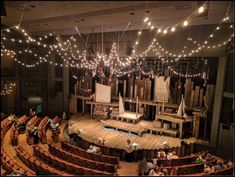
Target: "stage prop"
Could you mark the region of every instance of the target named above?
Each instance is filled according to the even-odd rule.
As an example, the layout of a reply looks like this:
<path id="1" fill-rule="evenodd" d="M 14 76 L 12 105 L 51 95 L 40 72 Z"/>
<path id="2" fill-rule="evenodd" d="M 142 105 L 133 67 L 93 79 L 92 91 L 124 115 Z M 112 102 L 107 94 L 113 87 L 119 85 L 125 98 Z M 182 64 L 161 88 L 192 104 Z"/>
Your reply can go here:
<path id="1" fill-rule="evenodd" d="M 144 115 L 140 113 L 138 113 L 138 96 L 137 99 L 136 112 L 125 111 L 122 98 L 120 94 L 119 95 L 119 111 L 114 111 L 111 115 L 111 119 L 115 119 L 119 120 L 120 119 L 121 121 L 125 121 L 135 123 L 139 121 L 139 119 Z"/>
<path id="2" fill-rule="evenodd" d="M 155 76 L 154 79 L 154 99 L 157 101 L 163 101 L 163 100 L 167 103 L 169 101 L 170 97 L 170 77 L 167 78 L 163 76 Z"/>
<path id="3" fill-rule="evenodd" d="M 136 135 L 141 136 L 142 134 L 145 130 L 141 125 L 137 124 L 131 124 L 115 120 L 105 120 L 107 121 L 103 121 L 103 126 L 107 128 L 111 128 L 116 130 L 123 131 L 128 133 L 132 133 Z"/>
<path id="4" fill-rule="evenodd" d="M 97 83 L 96 84 L 95 99 L 96 102 L 107 103 L 111 103 L 111 87 L 109 86 L 104 85 Z"/>

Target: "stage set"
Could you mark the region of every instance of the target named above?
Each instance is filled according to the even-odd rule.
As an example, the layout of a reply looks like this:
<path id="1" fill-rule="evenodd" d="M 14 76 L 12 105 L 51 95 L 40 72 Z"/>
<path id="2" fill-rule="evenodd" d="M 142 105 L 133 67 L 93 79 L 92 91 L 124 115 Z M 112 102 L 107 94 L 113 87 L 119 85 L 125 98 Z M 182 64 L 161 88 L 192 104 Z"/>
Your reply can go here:
<path id="1" fill-rule="evenodd" d="M 207 144 L 207 140 L 199 139 L 199 126 L 204 126 L 205 131 L 207 122 L 205 121 L 207 117 L 208 99 L 212 105 L 213 94 L 209 88 L 213 86 L 208 85 L 206 92 L 197 85 L 193 91 L 193 82 L 190 78 L 186 79 L 185 90 L 185 94 L 191 97 L 186 96 L 186 100 L 183 95 L 175 94 L 179 96 L 178 100 L 179 104 L 175 103 L 169 102 L 170 98 L 169 87 L 170 78 L 165 78 L 161 76 L 155 76 L 154 81 L 154 87 L 153 91 L 154 99 L 150 100 L 152 82 L 150 79 L 136 80 L 134 84 L 128 83 L 128 89 L 126 80 L 125 80 L 121 91 L 118 79 L 113 81 L 100 84 L 97 80 L 95 83 L 95 93 L 93 94 L 90 87 L 90 95 L 81 91 L 82 86 L 81 82 L 77 82 L 74 87 L 74 93 L 71 97 L 70 102 L 70 113 L 73 114 L 69 122 L 70 131 L 76 133 L 78 138 L 90 144 L 100 145 L 101 140 L 103 142 L 102 146 L 121 150 L 125 149 L 127 139 L 130 139 L 136 151 L 141 150 L 152 150 L 166 148 L 180 148 L 182 141 L 186 142 L 188 145 L 196 143 Z M 150 106 L 154 107 L 155 116 L 153 120 L 145 118 Z M 81 108 L 82 114 L 78 113 L 77 105 L 80 99 L 81 103 Z M 206 123 L 200 125 L 201 119 Z"/>

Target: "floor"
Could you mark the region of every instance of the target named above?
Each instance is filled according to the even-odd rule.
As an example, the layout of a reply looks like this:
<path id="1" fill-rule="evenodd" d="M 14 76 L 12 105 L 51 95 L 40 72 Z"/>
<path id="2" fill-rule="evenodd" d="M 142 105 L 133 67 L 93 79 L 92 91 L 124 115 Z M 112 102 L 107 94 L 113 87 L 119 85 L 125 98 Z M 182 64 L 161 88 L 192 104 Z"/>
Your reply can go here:
<path id="1" fill-rule="evenodd" d="M 180 146 L 180 142 L 183 140 L 189 143 L 193 143 L 198 140 L 194 138 L 183 139 L 166 136 L 158 135 L 154 135 L 147 133 L 143 133 L 141 137 L 138 136 L 133 134 L 114 130 L 105 128 L 103 127 L 102 122 L 97 120 L 91 119 L 89 115 L 80 116 L 76 115 L 73 115 L 70 120 L 70 122 L 74 125 L 75 129 L 82 129 L 82 133 L 78 135 L 89 142 L 96 142 L 98 139 L 100 137 L 105 139 L 105 145 L 110 147 L 124 149 L 126 142 L 127 139 L 129 139 L 133 142 L 137 143 L 139 149 L 153 149 L 162 148 L 163 146 L 163 142 L 168 142 L 169 147 L 175 147 Z"/>

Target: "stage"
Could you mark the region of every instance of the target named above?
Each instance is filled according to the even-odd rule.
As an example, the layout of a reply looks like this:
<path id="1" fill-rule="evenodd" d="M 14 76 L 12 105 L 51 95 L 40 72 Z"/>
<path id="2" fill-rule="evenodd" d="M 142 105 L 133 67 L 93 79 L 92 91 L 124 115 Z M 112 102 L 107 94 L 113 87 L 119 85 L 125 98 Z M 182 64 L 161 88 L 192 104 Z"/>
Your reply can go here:
<path id="1" fill-rule="evenodd" d="M 147 133 L 143 133 L 141 137 L 140 136 L 129 133 L 109 129 L 104 127 L 102 122 L 97 120 L 92 119 L 89 115 L 73 115 L 70 119 L 71 124 L 73 125 L 76 130 L 82 130 L 82 133 L 78 135 L 78 136 L 87 141 L 92 143 L 96 143 L 99 137 L 105 139 L 105 146 L 112 148 L 123 149 L 124 149 L 126 144 L 126 140 L 129 139 L 134 143 L 137 143 L 138 145 L 137 149 L 145 149 L 147 150 L 163 148 L 163 142 L 168 142 L 169 147 L 177 147 L 181 146 L 181 141 L 183 140 L 190 144 L 190 143 L 194 143 L 196 142 L 204 144 L 208 144 L 205 141 L 194 138 L 183 139 L 167 136 L 158 135 Z M 141 120 L 140 119 L 139 124 L 143 126 L 148 126 L 150 122 L 145 120 Z"/>

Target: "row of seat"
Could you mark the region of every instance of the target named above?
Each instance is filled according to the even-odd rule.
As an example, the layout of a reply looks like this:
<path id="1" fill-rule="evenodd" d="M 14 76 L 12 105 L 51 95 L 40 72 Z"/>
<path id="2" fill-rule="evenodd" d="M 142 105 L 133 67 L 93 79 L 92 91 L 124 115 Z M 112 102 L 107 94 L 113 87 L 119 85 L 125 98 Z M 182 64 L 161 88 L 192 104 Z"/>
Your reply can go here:
<path id="1" fill-rule="evenodd" d="M 19 132 L 16 126 L 12 126 L 12 128 L 10 130 L 10 139 L 11 143 L 13 146 L 17 146 L 18 144 L 18 138 Z"/>
<path id="2" fill-rule="evenodd" d="M 10 136 L 11 143 L 13 146 L 17 146 L 18 144 L 18 136 L 20 133 L 18 126 L 20 123 L 25 123 L 26 126 L 28 119 L 29 121 L 29 117 L 25 116 L 27 115 L 22 115 L 24 116 L 19 117 L 15 124 L 14 125 L 11 129 Z"/>
<path id="3" fill-rule="evenodd" d="M 5 134 L 9 129 L 11 126 L 13 122 L 11 121 L 7 118 L 6 118 L 2 121 L 1 122 L 1 142 L 2 144 L 2 140 Z"/>
<path id="4" fill-rule="evenodd" d="M 35 145 L 33 146 L 33 150 L 34 156 L 35 156 L 43 161 L 56 168 L 57 168 L 62 171 L 76 175 L 113 175 L 115 174 L 100 171 L 91 169 L 77 165 L 74 164 L 61 159 L 49 153 L 43 149 L 38 146 L 39 145 Z"/>
<path id="5" fill-rule="evenodd" d="M 204 165 L 205 163 L 201 163 L 202 164 L 187 164 L 176 166 L 175 165 L 174 168 L 177 168 L 177 175 L 184 175 L 197 174 L 199 173 L 204 174 Z M 206 163 L 214 164 L 216 164 L 217 160 L 218 159 L 214 156 L 210 159 L 212 160 L 207 161 Z M 172 169 L 174 167 L 173 166 L 164 166 L 159 168 L 163 169 L 167 169 L 168 173 L 169 174 L 170 174 Z"/>
<path id="6" fill-rule="evenodd" d="M 38 128 L 38 134 L 41 139 L 41 143 L 45 144 L 47 141 L 46 131 L 47 131 L 49 125 L 48 122 L 48 117 L 46 117 L 48 116 L 44 117 L 42 121 L 39 123 Z"/>
<path id="7" fill-rule="evenodd" d="M 37 127 L 42 119 L 40 117 L 36 116 L 35 116 L 31 118 L 27 125 L 28 126 L 33 127 Z M 28 144 L 30 145 L 34 144 L 34 139 L 31 135 L 29 131 L 25 131 L 27 132 L 26 136 L 27 138 L 26 139 Z"/>
<path id="8" fill-rule="evenodd" d="M 144 158 L 148 159 L 152 159 L 157 158 L 158 152 L 158 151 L 163 150 L 166 152 L 170 152 L 175 151 L 176 153 L 179 157 L 183 157 L 191 154 L 192 152 L 193 154 L 194 144 L 192 143 L 191 142 L 188 146 L 184 147 L 183 146 L 179 147 L 174 147 L 155 149 L 142 149 L 134 150 L 133 153 L 133 161 L 139 161 L 143 159 Z M 121 160 L 125 160 L 124 159 L 126 151 L 123 149 L 107 147 L 108 146 L 101 146 L 91 142 L 89 142 L 86 140 L 77 135 L 76 134 L 73 141 L 76 142 L 76 145 L 85 150 L 85 149 L 89 148 L 90 145 L 94 145 L 100 147 L 103 154 L 111 156 L 119 157 Z"/>
<path id="9" fill-rule="evenodd" d="M 33 170 L 27 169 L 18 164 L 17 163 L 16 161 L 6 155 L 6 154 L 1 148 L 1 162 L 2 164 L 9 173 L 11 173 L 17 170 L 18 171 L 22 174 L 24 174 L 28 176 L 34 176 L 35 174 L 35 172 L 31 171 Z"/>
<path id="10" fill-rule="evenodd" d="M 215 172 L 207 173 L 203 174 L 203 176 L 209 176 L 214 175 L 212 176 L 217 175 L 234 175 L 234 168 L 232 167 L 228 167 L 230 168 L 227 168 L 223 170 Z"/>
<path id="11" fill-rule="evenodd" d="M 202 155 L 206 152 L 199 152 L 201 153 L 193 154 L 188 156 L 180 157 L 177 159 L 166 159 L 162 160 L 164 159 L 159 159 L 158 161 L 158 165 L 161 166 L 179 166 L 188 164 L 192 164 L 196 159 L 199 155 Z"/>
<path id="12" fill-rule="evenodd" d="M 59 140 L 59 135 L 60 129 L 57 129 L 57 131 L 52 131 L 52 134 L 51 135 L 54 142 L 58 142 Z M 60 124 L 62 120 L 62 118 L 60 118 L 57 116 L 52 120 L 54 124 L 58 124 L 56 123 Z"/>
<path id="13" fill-rule="evenodd" d="M 119 159 L 118 157 L 103 155 L 101 155 L 90 153 L 85 150 L 70 143 L 65 142 L 61 142 L 61 148 L 72 153 L 80 155 L 80 156 L 94 161 L 101 162 L 108 164 L 119 165 Z"/>
<path id="14" fill-rule="evenodd" d="M 101 162 L 95 161 L 82 157 L 79 155 L 75 153 L 75 155 L 73 152 L 73 154 L 62 149 L 57 147 L 56 145 L 52 144 L 48 144 L 48 149 L 50 153 L 56 156 L 61 158 L 62 159 L 75 164 L 92 169 L 98 170 L 101 171 L 105 171 L 111 173 L 117 173 L 117 165 L 109 164 Z"/>
<path id="15" fill-rule="evenodd" d="M 25 164 L 31 169 L 36 172 L 40 171 L 38 172 L 44 173 L 48 175 L 52 175 L 67 176 L 72 176 L 72 174 L 66 173 L 56 169 L 52 167 L 35 157 L 30 155 L 30 154 L 26 152 L 24 148 L 17 146 L 19 147 L 15 147 L 15 148 L 17 155 L 24 164 Z"/>
<path id="16" fill-rule="evenodd" d="M 16 170 L 20 171 L 23 175 L 23 173 L 29 176 L 32 176 L 36 174 L 32 171 L 28 169 L 26 169 L 17 163 L 16 161 L 9 157 L 7 155 L 3 149 L 2 147 L 1 150 L 1 163 L 5 168 L 8 173 L 11 173 L 15 171 Z M 9 121 L 6 117 L 6 119 L 3 119 L 5 120 L 1 122 L 1 132 L 2 130 L 1 134 L 2 138 L 1 137 L 1 142 L 2 144 L 2 139 L 7 131 L 9 130 L 13 122 Z"/>

